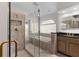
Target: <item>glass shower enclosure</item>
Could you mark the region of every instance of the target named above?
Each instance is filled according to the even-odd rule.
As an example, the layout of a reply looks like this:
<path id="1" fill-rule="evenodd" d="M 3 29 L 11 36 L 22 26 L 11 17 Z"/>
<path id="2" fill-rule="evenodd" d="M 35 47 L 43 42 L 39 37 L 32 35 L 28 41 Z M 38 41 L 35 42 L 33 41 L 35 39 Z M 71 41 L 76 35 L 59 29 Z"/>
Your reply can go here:
<path id="1" fill-rule="evenodd" d="M 40 9 L 36 9 L 38 10 L 34 11 L 34 17 L 30 20 L 29 21 L 29 26 L 28 24 L 29 28 L 29 38 L 30 44 L 29 47 L 31 48 L 28 49 L 29 51 L 32 55 L 32 56 L 36 57 L 40 57 Z M 26 44 L 26 48 L 27 50 L 27 46 Z M 37 12 L 36 13 L 36 11 L 37 11 Z"/>
<path id="2" fill-rule="evenodd" d="M 40 9 L 44 7 L 39 5 L 43 4 L 43 5 L 45 4 L 46 6 L 47 3 L 37 2 L 39 3 L 33 2 L 12 2 L 12 8 L 11 6 L 12 12 L 11 11 L 12 15 L 10 15 L 14 18 L 11 18 L 11 31 L 12 29 L 11 34 L 12 34 L 11 36 L 11 40 L 16 40 L 18 45 L 17 48 L 18 52 L 16 53 L 20 52 L 18 51 L 23 49 L 31 55 L 31 56 L 36 57 L 42 57 L 40 56 L 45 57 L 50 56 L 52 55 L 52 51 L 51 53 L 52 49 L 51 35 L 52 29 L 53 27 L 50 26 L 54 25 L 52 26 L 56 27 L 55 24 L 56 26 L 55 22 L 50 23 L 51 20 L 52 22 L 52 17 L 50 17 L 50 14 L 48 18 L 45 17 L 48 21 L 45 20 L 46 23 L 49 22 L 49 24 L 42 24 L 41 15 L 42 14 L 41 10 L 44 11 L 42 10 L 44 9 Z M 28 16 L 24 15 L 27 14 L 29 13 L 27 11 L 31 12 L 32 10 L 32 14 L 31 14 Z M 44 12 L 46 13 L 47 12 L 48 14 L 48 11 Z M 51 6 L 52 2 L 51 4 L 49 3 L 47 4 L 50 4 Z M 45 28 L 46 29 L 48 30 L 44 30 Z M 42 32 L 41 30 L 42 30 L 43 30 Z M 46 8 L 47 10 L 47 7 Z M 32 9 L 29 9 L 30 8 Z M 24 11 L 24 14 L 23 13 Z M 44 32 L 43 31 L 44 31 L 46 31 Z"/>

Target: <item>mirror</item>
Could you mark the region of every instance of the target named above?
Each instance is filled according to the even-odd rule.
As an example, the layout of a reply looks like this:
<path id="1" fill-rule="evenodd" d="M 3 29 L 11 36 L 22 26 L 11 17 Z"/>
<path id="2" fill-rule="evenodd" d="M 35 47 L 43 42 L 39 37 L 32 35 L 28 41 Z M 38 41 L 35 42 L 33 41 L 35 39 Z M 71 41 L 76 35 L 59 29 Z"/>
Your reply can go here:
<path id="1" fill-rule="evenodd" d="M 78 34 L 79 32 L 79 9 L 78 11 L 79 7 L 78 9 L 75 5 L 75 7 L 70 7 L 61 11 L 59 11 L 59 32 L 71 33 L 75 33 Z M 76 10 L 73 9 L 76 8 Z"/>

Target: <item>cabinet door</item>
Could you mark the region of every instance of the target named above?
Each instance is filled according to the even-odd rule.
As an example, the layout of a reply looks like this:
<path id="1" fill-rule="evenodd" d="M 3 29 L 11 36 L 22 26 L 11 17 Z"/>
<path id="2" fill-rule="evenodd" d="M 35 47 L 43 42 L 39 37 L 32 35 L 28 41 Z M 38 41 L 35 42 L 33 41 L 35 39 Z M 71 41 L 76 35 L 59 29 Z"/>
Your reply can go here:
<path id="1" fill-rule="evenodd" d="M 70 41 L 68 45 L 68 55 L 76 57 L 77 55 L 79 58 L 79 40 L 78 39 L 76 40 L 77 39 L 74 39 L 70 40 Z"/>
<path id="2" fill-rule="evenodd" d="M 65 53 L 66 49 L 66 42 L 64 38 L 65 37 L 58 37 L 58 51 L 64 53 Z"/>

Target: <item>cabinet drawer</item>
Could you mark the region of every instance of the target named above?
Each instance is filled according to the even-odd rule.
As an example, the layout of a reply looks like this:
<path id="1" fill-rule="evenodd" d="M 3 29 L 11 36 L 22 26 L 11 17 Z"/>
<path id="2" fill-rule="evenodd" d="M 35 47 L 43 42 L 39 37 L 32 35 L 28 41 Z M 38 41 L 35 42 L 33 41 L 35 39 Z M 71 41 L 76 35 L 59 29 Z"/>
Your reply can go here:
<path id="1" fill-rule="evenodd" d="M 79 39 L 77 38 L 71 38 L 73 39 L 69 40 L 69 42 L 73 42 L 74 43 L 79 44 Z"/>
<path id="2" fill-rule="evenodd" d="M 78 56 L 79 58 L 79 43 L 74 42 L 70 42 L 68 45 L 68 49 L 67 52 L 68 50 L 68 55 L 73 56 Z"/>
<path id="3" fill-rule="evenodd" d="M 62 52 L 63 53 L 67 52 L 66 51 L 66 45 L 65 41 L 58 40 L 58 51 Z"/>
<path id="4" fill-rule="evenodd" d="M 58 38 L 57 36 L 58 40 L 63 40 L 64 42 L 66 38 L 63 36 L 58 36 Z"/>

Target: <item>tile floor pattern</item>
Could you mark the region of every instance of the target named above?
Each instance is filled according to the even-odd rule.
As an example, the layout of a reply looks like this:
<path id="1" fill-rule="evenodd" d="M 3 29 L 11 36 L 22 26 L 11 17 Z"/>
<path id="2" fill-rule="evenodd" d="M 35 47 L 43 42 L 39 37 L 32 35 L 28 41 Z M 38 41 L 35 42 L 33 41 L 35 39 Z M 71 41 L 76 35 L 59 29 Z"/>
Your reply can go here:
<path id="1" fill-rule="evenodd" d="M 29 43 L 31 44 L 26 45 L 26 49 L 33 55 L 36 57 L 39 57 L 39 48 L 38 47 L 33 45 L 34 44 Z M 52 55 L 52 54 L 40 48 L 40 57 L 66 57 L 66 56 L 59 53 L 55 54 L 57 55 Z M 35 48 L 35 52 L 34 50 Z"/>
<path id="2" fill-rule="evenodd" d="M 19 52 L 18 50 L 18 56 L 16 57 L 33 57 L 31 56 L 24 50 L 20 50 Z M 64 55 L 63 55 L 59 53 L 55 55 L 45 54 L 47 55 L 43 54 L 39 57 L 68 57 Z"/>
<path id="3" fill-rule="evenodd" d="M 28 43 L 26 45 L 26 50 L 27 50 L 26 52 L 23 48 L 23 50 L 18 50 L 18 56 L 16 57 L 30 57 L 32 56 L 30 55 L 36 56 L 34 57 L 39 57 L 39 48 L 38 47 L 33 45 L 34 44 Z M 55 54 L 57 55 L 52 55 L 52 54 L 40 48 L 40 57 L 66 57 L 66 56 L 59 53 Z M 27 54 L 29 53 L 27 52 L 28 50 L 30 54 L 31 54 L 31 55 Z M 14 52 L 13 51 L 12 56 L 14 56 Z M 34 49 L 35 49 L 35 50 L 34 51 Z"/>
<path id="4" fill-rule="evenodd" d="M 17 55 L 19 55 L 16 57 L 32 57 L 24 50 L 19 50 Z M 13 56 L 11 57 L 14 57 L 14 53 L 12 54 Z"/>
<path id="5" fill-rule="evenodd" d="M 26 48 L 32 55 L 37 57 L 41 56 L 41 57 L 49 57 L 50 56 L 51 57 L 52 54 L 40 48 L 39 50 L 39 47 L 33 45 L 33 44 L 30 43 L 30 44 L 26 45 Z M 40 51 L 39 51 L 40 50 Z"/>
<path id="6" fill-rule="evenodd" d="M 24 50 L 20 51 L 18 53 L 18 57 L 32 57 Z"/>

